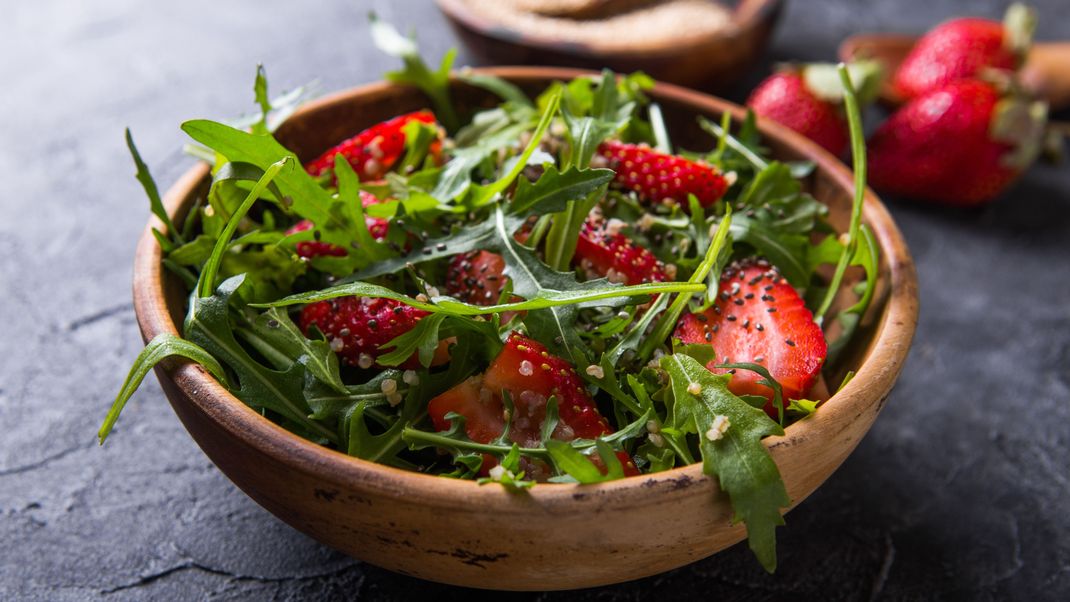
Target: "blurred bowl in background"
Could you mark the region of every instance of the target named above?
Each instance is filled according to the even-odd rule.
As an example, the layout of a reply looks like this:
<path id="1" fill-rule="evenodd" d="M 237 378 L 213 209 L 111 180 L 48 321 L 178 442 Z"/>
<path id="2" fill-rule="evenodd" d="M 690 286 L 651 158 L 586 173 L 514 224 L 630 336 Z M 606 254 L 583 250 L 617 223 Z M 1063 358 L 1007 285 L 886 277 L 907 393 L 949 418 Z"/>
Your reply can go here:
<path id="1" fill-rule="evenodd" d="M 608 68 L 618 72 L 642 71 L 659 80 L 712 91 L 724 91 L 742 78 L 761 56 L 777 23 L 783 4 L 782 0 L 739 0 L 735 2 L 716 2 L 712 0 L 669 0 L 675 9 L 688 9 L 697 16 L 693 26 L 678 31 L 668 31 L 657 26 L 669 19 L 659 19 L 654 10 L 660 3 L 647 0 L 561 0 L 542 2 L 531 0 L 435 0 L 474 58 L 489 64 L 540 64 L 597 69 Z M 518 6 L 538 13 L 515 11 Z M 620 18 L 622 12 L 631 14 L 625 21 Z M 579 35 L 587 27 L 591 35 Z M 609 21 L 599 21 L 607 17 L 616 17 Z M 616 31 L 626 27 L 633 31 Z M 512 11 L 516 18 L 507 18 Z"/>

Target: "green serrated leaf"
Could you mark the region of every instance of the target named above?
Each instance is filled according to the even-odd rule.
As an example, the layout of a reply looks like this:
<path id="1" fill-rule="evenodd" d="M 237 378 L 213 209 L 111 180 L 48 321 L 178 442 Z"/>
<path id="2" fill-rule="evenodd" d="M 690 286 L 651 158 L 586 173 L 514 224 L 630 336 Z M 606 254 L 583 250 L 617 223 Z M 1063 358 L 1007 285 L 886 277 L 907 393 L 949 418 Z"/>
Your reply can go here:
<path id="1" fill-rule="evenodd" d="M 223 364 L 227 365 L 236 374 L 238 387 L 233 391 L 238 398 L 255 409 L 266 409 L 277 413 L 318 436 L 337 443 L 337 436 L 329 429 L 309 418 L 309 409 L 304 401 L 303 392 L 305 367 L 297 363 L 284 371 L 271 370 L 254 360 L 235 338 L 233 326 L 228 316 L 231 298 L 244 281 L 244 276 L 240 275 L 225 280 L 211 296 L 199 297 L 195 294 L 191 296 L 189 311 L 185 321 L 184 334 L 186 339 L 200 346 Z"/>
<path id="2" fill-rule="evenodd" d="M 312 340 L 305 336 L 285 311 L 278 308 L 272 308 L 257 316 L 252 322 L 252 330 L 263 341 L 291 361 L 303 364 L 311 375 L 337 392 L 346 394 L 347 390 L 340 376 L 338 359 L 327 341 L 320 339 Z"/>
<path id="3" fill-rule="evenodd" d="M 615 177 L 615 173 L 608 169 L 578 169 L 573 167 L 561 172 L 551 164 L 543 172 L 537 181 L 533 183 L 525 178 L 519 179 L 515 194 L 509 206 L 510 213 L 520 215 L 543 214 L 561 211 L 567 208 L 567 202 L 584 198 L 606 185 Z"/>
<path id="4" fill-rule="evenodd" d="M 680 431 L 697 434 L 705 474 L 717 479 L 721 488 L 729 497 L 735 512 L 734 520 L 746 523 L 750 548 L 767 571 L 774 572 L 776 565 L 776 549 L 775 528 L 784 523 L 780 510 L 789 506 L 790 502 L 778 469 L 760 439 L 770 435 L 783 435 L 783 429 L 768 417 L 762 410 L 751 407 L 730 392 L 727 387 L 728 376 L 714 374 L 688 355 L 669 355 L 661 359 L 661 367 L 669 374 L 674 401 L 671 425 Z"/>

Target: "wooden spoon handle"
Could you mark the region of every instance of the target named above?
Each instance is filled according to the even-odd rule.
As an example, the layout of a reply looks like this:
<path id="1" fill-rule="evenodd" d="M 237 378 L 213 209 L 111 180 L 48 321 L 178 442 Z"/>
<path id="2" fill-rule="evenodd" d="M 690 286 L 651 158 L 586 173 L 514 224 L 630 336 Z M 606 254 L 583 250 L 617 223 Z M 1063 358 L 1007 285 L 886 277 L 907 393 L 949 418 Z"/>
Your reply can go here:
<path id="1" fill-rule="evenodd" d="M 1053 111 L 1070 107 L 1070 42 L 1042 42 L 1034 45 L 1022 70 L 1022 79 L 1024 84 L 1040 96 L 1047 99 Z"/>

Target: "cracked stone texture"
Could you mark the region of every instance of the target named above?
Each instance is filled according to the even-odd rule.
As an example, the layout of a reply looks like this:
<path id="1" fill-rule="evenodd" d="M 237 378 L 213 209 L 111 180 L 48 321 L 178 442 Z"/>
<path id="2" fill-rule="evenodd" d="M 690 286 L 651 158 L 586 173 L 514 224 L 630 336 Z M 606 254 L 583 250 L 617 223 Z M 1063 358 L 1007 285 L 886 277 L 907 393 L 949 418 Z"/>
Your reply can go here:
<path id="1" fill-rule="evenodd" d="M 0 208 L 0 315 L 0 514 L 0 599 L 78 600 L 85 599 L 470 599 L 482 593 L 413 580 L 340 556 L 280 523 L 230 484 L 194 446 L 151 379 L 135 395 L 107 448 L 96 447 L 93 434 L 140 345 L 129 299 L 132 251 L 149 212 L 123 144 L 122 128 L 129 125 L 162 187 L 170 185 L 192 162 L 181 154 L 180 121 L 193 117 L 225 117 L 249 110 L 254 64 L 266 63 L 275 91 L 318 79 L 327 92 L 375 79 L 395 62 L 371 48 L 363 15 L 370 6 L 398 26 L 417 29 L 426 52 L 434 57 L 458 42 L 429 1 L 292 3 L 109 0 L 91 3 L 45 1 L 8 3 L 0 28 L 0 80 L 8 83 L 0 99 Z M 889 200 L 918 262 L 923 307 L 914 350 L 890 403 L 858 450 L 824 486 L 790 515 L 780 534 L 780 571 L 765 576 L 744 546 L 660 576 L 611 587 L 564 594 L 505 594 L 506 599 L 634 600 L 695 595 L 724 599 L 764 600 L 791 595 L 805 599 L 1070 599 L 1070 434 L 1070 174 L 1065 167 L 1038 166 L 999 203 L 978 211 L 945 211 Z M 849 1 L 791 2 L 767 60 L 831 59 L 836 43 L 854 30 L 916 31 L 956 13 L 999 16 L 1003 1 L 854 3 Z M 1070 8 L 1060 0 L 1041 0 L 1040 39 L 1070 37 Z"/>

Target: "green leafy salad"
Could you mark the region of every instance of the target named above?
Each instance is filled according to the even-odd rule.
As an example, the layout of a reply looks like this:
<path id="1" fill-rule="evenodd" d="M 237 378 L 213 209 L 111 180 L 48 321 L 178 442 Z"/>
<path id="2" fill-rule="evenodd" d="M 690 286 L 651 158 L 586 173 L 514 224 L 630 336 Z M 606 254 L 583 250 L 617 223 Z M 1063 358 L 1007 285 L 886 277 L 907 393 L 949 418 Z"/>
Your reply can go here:
<path id="1" fill-rule="evenodd" d="M 709 141 L 703 149 L 674 147 L 647 76 L 603 74 L 553 83 L 533 97 L 514 83 L 480 72 L 451 73 L 452 52 L 433 71 L 419 58 L 415 44 L 384 23 L 372 21 L 378 45 L 405 65 L 387 79 L 421 89 L 427 108 L 373 118 L 346 140 L 324 140 L 321 156 L 299 158 L 273 136 L 274 129 L 305 96 L 302 90 L 271 100 L 262 68 L 255 79 L 256 117 L 239 122 L 189 121 L 181 126 L 193 141 L 188 150 L 211 164 L 211 184 L 181 220 L 167 215 L 148 169 L 127 134 L 139 178 L 163 227 L 154 232 L 167 267 L 190 291 L 182 336 L 157 335 L 138 358 L 98 434 L 103 443 L 124 405 L 152 366 L 175 355 L 197 362 L 246 405 L 298 435 L 354 457 L 443 477 L 497 483 L 518 495 L 557 483 L 597 483 L 701 462 L 704 473 L 718 482 L 748 530 L 750 547 L 767 571 L 776 568 L 775 531 L 790 500 L 763 440 L 817 411 L 830 392 L 822 376 L 850 341 L 873 296 L 878 262 L 876 243 L 860 219 L 865 173 L 857 104 L 847 71 L 841 68 L 856 163 L 856 195 L 848 232 L 836 232 L 827 220 L 827 208 L 803 189 L 812 164 L 770 159 L 750 114 L 744 121 L 697 119 L 690 139 Z M 478 111 L 453 103 L 451 81 L 500 100 Z"/>

